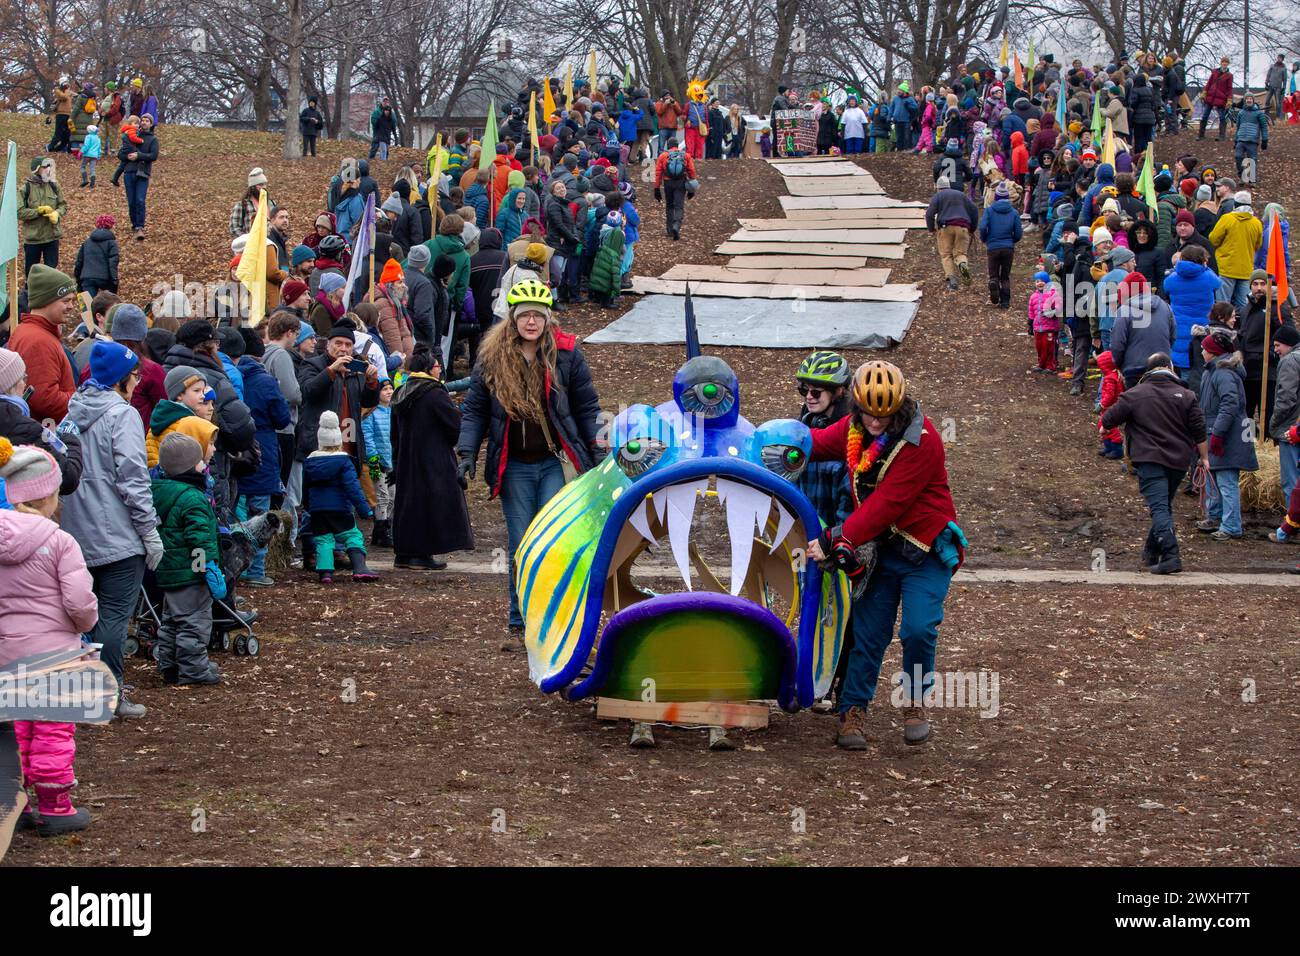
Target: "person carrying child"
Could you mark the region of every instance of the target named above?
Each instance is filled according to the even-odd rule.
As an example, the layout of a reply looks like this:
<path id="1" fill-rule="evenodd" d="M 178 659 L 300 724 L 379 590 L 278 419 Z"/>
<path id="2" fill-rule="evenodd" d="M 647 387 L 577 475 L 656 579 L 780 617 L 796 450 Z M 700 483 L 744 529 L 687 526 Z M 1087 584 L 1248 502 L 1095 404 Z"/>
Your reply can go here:
<path id="1" fill-rule="evenodd" d="M 0 669 L 8 669 L 38 655 L 82 645 L 82 633 L 92 630 L 98 619 L 98 604 L 91 576 L 77 541 L 52 520 L 59 503 L 61 472 L 53 456 L 43 449 L 26 445 L 15 447 L 0 437 L 0 485 L 11 508 L 0 510 L 0 593 L 22 599 L 0 601 Z M 18 828 L 35 828 L 39 836 L 56 836 L 86 829 L 91 819 L 87 809 L 74 807 L 70 795 L 75 785 L 75 724 L 43 721 L 15 721 L 22 780 L 35 789 L 37 811 L 25 810 Z"/>
<path id="2" fill-rule="evenodd" d="M 1028 321 L 1035 344 L 1038 362 L 1035 372 L 1058 372 L 1057 355 L 1057 346 L 1060 329 L 1062 308 L 1059 288 L 1047 271 L 1039 271 L 1034 275 L 1035 291 L 1029 296 L 1028 309 Z"/>
<path id="3" fill-rule="evenodd" d="M 364 518 L 373 517 L 373 512 L 361 489 L 355 466 L 346 450 L 338 416 L 334 411 L 325 411 L 320 414 L 317 432 L 317 449 L 309 454 L 304 463 L 304 505 L 310 517 L 310 529 L 315 545 L 315 567 L 322 585 L 334 583 L 334 551 L 336 544 L 350 557 L 353 582 L 373 582 L 379 577 L 366 566 L 364 540 L 353 516 L 354 509 Z"/>
<path id="4" fill-rule="evenodd" d="M 1112 353 L 1108 350 L 1097 354 L 1097 363 L 1104 376 L 1101 384 L 1100 405 L 1102 414 L 1116 403 L 1124 390 L 1124 382 L 1122 374 L 1116 367 Z M 1123 458 L 1123 434 L 1118 426 L 1106 428 L 1099 417 L 1098 427 L 1102 440 L 1102 446 L 1098 454 L 1108 459 L 1117 460 Z"/>
<path id="5" fill-rule="evenodd" d="M 163 557 L 155 571 L 158 586 L 163 592 L 163 612 L 154 652 L 164 683 L 178 686 L 219 684 L 220 671 L 208 658 L 207 650 L 212 631 L 213 599 L 226 597 L 226 579 L 221 569 L 217 519 L 207 493 L 207 478 L 204 468 L 215 450 L 211 440 L 205 447 L 187 434 L 168 434 L 159 445 L 159 476 L 152 481 L 151 488 L 164 550 Z"/>

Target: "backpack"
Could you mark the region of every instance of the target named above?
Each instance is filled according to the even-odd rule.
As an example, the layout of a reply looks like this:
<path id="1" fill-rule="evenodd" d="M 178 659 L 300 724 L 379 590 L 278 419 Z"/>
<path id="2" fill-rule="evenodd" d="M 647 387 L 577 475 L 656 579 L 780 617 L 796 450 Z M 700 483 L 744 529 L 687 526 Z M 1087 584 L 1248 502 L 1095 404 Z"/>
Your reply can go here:
<path id="1" fill-rule="evenodd" d="M 679 150 L 675 150 L 669 153 L 665 169 L 666 177 L 673 179 L 682 179 L 685 175 L 685 166 L 683 154 Z"/>

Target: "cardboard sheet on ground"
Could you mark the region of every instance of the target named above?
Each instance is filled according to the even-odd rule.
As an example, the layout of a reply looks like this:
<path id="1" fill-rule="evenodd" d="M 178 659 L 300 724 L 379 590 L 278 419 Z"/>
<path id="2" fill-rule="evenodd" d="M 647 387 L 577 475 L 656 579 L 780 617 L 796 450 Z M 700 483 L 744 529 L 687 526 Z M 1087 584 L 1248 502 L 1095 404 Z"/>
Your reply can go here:
<path id="1" fill-rule="evenodd" d="M 880 287 L 887 281 L 890 270 L 881 268 L 858 268 L 842 269 L 814 268 L 810 269 L 792 268 L 772 268 L 756 269 L 710 265 L 677 264 L 660 278 L 670 280 L 705 281 L 719 283 L 797 284 L 802 283 L 821 286 Z"/>
<path id="2" fill-rule="evenodd" d="M 784 219 L 739 219 L 742 228 L 753 230 L 768 230 L 785 228 L 816 229 L 851 228 L 925 228 L 924 212 L 919 210 L 790 210 Z"/>
<path id="3" fill-rule="evenodd" d="M 725 264 L 728 269 L 821 269 L 854 270 L 861 269 L 867 265 L 866 257 L 784 254 L 782 255 L 743 255 L 731 259 Z"/>
<path id="4" fill-rule="evenodd" d="M 716 252 L 723 255 L 750 255 L 787 253 L 793 248 L 806 255 L 833 256 L 858 256 L 866 258 L 893 259 L 902 259 L 906 249 L 906 244 L 866 244 L 856 243 L 810 242 L 795 244 L 778 241 L 728 241 L 717 247 Z"/>
<path id="5" fill-rule="evenodd" d="M 846 162 L 841 163 L 815 164 L 790 163 L 779 166 L 779 172 L 784 176 L 810 177 L 815 176 L 869 176 L 866 170 L 852 163 Z"/>
<path id="6" fill-rule="evenodd" d="M 852 195 L 848 196 L 778 196 L 783 210 L 788 211 L 796 209 L 918 209 L 923 210 L 928 206 L 924 202 L 899 200 L 883 195 Z"/>
<path id="7" fill-rule="evenodd" d="M 638 294 L 685 294 L 688 284 L 692 295 L 797 300 L 826 300 L 893 302 L 913 302 L 920 300 L 921 292 L 913 284 L 894 284 L 875 287 L 861 286 L 816 286 L 809 283 L 783 284 L 739 283 L 700 281 L 692 282 L 640 276 L 632 278 L 632 292 Z"/>
<path id="8" fill-rule="evenodd" d="M 918 310 L 917 303 L 807 301 L 800 304 L 800 312 L 792 313 L 790 300 L 715 298 L 701 297 L 693 302 L 701 345 L 710 346 L 736 346 L 802 349 L 887 348 L 902 342 Z M 603 329 L 586 338 L 583 344 L 680 344 L 684 342 L 684 296 L 652 295 L 637 302 L 632 309 Z"/>
<path id="9" fill-rule="evenodd" d="M 803 244 L 832 242 L 878 244 L 887 245 L 905 242 L 906 234 L 905 229 L 855 229 L 841 228 L 829 230 L 808 229 L 791 223 L 791 227 L 779 230 L 753 231 L 742 229 L 731 235 L 728 241 L 739 242 L 783 242 Z"/>
<path id="10" fill-rule="evenodd" d="M 791 177 L 785 179 L 785 185 L 790 194 L 800 196 L 884 195 L 884 190 L 869 176 L 861 177 Z"/>
<path id="11" fill-rule="evenodd" d="M 780 167 L 785 165 L 811 163 L 840 163 L 845 161 L 842 156 L 820 155 L 810 155 L 802 157 L 769 157 L 764 160 L 771 165 Z"/>

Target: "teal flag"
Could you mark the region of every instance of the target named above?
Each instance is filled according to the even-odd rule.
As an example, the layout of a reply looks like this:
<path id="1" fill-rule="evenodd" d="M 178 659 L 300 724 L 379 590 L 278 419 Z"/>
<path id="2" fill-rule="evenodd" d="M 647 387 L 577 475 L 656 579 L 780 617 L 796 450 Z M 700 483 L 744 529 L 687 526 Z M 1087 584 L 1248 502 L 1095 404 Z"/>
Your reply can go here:
<path id="1" fill-rule="evenodd" d="M 490 103 L 483 136 L 481 140 L 481 152 L 478 169 L 492 169 L 498 138 L 495 103 L 494 97 Z"/>
<path id="2" fill-rule="evenodd" d="M 7 283 L 11 268 L 10 262 L 18 256 L 19 250 L 17 176 L 17 162 L 18 148 L 16 142 L 8 141 L 7 165 L 2 192 L 0 192 L 0 308 L 4 308 L 8 301 L 8 292 Z"/>
<path id="3" fill-rule="evenodd" d="M 1056 113 L 1055 117 L 1058 133 L 1066 133 L 1066 82 L 1063 76 L 1058 83 L 1056 109 Z"/>

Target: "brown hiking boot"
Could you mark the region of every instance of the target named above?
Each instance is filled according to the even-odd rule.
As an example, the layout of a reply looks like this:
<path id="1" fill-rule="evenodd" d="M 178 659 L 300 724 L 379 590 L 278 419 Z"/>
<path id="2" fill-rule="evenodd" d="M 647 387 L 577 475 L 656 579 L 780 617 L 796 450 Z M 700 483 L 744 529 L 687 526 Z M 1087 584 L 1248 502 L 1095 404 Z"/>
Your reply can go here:
<path id="1" fill-rule="evenodd" d="M 927 718 L 923 707 L 909 707 L 904 709 L 904 738 L 906 743 L 910 745 L 918 745 L 926 742 L 930 734 L 930 724 Z"/>
<path id="2" fill-rule="evenodd" d="M 846 711 L 842 712 L 839 716 L 836 733 L 834 740 L 835 745 L 850 750 L 866 750 L 868 745 L 865 733 L 866 709 L 859 707 L 851 707 Z"/>

